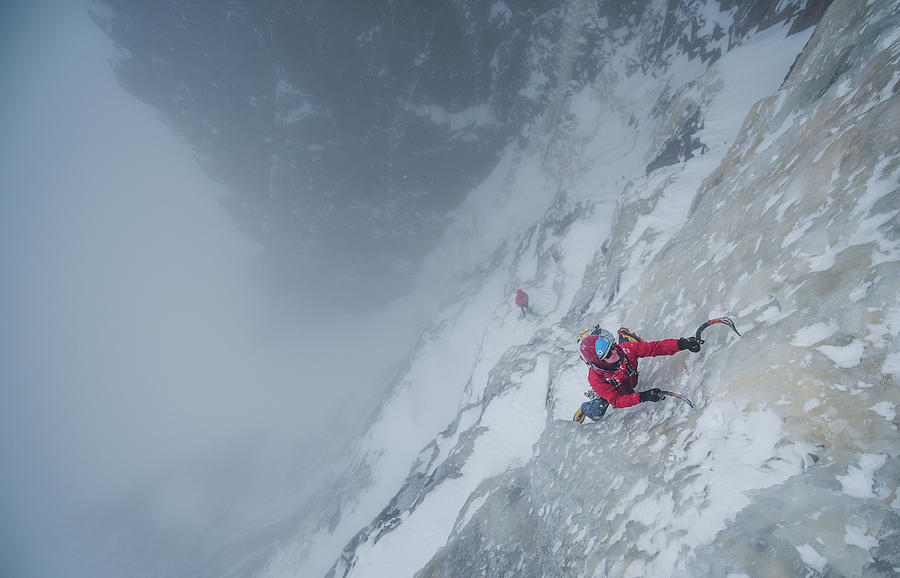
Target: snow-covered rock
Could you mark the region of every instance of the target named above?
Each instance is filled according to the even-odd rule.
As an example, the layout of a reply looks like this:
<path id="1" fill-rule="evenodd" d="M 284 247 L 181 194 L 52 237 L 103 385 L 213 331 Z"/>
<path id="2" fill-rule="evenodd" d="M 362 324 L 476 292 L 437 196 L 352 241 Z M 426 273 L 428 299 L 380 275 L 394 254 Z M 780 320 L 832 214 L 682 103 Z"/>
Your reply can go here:
<path id="1" fill-rule="evenodd" d="M 416 457 L 408 455 L 412 472 L 387 507 L 351 541 L 329 575 L 631 576 L 822 573 L 878 575 L 900 569 L 900 544 L 897 540 L 898 434 L 890 408 L 900 402 L 889 365 L 898 331 L 898 134 L 898 15 L 890 2 L 859 3 L 835 1 L 814 33 L 789 35 L 781 24 L 756 33 L 706 67 L 672 66 L 656 78 L 600 80 L 558 116 L 564 128 L 537 135 L 529 147 L 512 149 L 487 181 L 470 195 L 434 256 L 432 276 L 446 291 L 442 327 L 452 327 L 479 310 L 480 333 L 439 344 L 444 358 L 468 368 L 454 386 L 441 388 L 441 403 L 459 404 L 459 415 Z M 694 411 L 673 400 L 611 412 L 598 424 L 582 425 L 569 421 L 587 385 L 574 336 L 596 322 L 613 329 L 625 323 L 650 340 L 689 335 L 703 319 L 732 314 L 744 336 L 711 329 L 702 352 L 642 361 L 641 386 L 680 390 L 696 401 Z M 684 104 L 672 97 L 663 111 L 641 96 L 668 91 L 689 95 L 702 119 L 691 134 L 706 148 L 682 162 L 644 174 L 656 151 L 655 124 Z M 508 295 L 524 284 L 540 314 L 536 319 L 518 319 Z M 426 435 L 427 429 L 408 421 L 407 436 Z M 614 113 L 602 107 L 613 93 Z M 427 387 L 428 378 L 407 387 Z"/>

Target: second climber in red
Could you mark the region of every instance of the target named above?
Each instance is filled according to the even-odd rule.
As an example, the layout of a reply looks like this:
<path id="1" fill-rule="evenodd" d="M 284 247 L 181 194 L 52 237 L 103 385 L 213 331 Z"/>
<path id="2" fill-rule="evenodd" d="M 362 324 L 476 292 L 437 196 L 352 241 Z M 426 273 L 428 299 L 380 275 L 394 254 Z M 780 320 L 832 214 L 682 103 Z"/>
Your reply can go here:
<path id="1" fill-rule="evenodd" d="M 528 308 L 529 300 L 528 294 L 522 289 L 517 289 L 515 302 L 517 306 L 522 310 L 523 318 L 526 317 L 526 312 Z"/>

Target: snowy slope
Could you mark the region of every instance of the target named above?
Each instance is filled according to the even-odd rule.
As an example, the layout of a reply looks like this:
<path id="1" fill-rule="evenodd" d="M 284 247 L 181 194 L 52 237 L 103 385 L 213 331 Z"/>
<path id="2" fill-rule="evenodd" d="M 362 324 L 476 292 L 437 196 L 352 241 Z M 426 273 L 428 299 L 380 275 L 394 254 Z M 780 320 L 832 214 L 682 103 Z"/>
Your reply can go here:
<path id="1" fill-rule="evenodd" d="M 770 575 L 834 572 L 851 575 L 898 571 L 896 388 L 897 280 L 897 62 L 897 19 L 887 2 L 867 10 L 852 3 L 835 4 L 782 89 L 753 108 L 721 166 L 701 184 L 703 158 L 639 186 L 650 193 L 620 201 L 605 264 L 600 262 L 601 299 L 591 299 L 585 316 L 611 326 L 626 321 L 652 339 L 688 333 L 691 321 L 722 313 L 734 314 L 745 336 L 715 335 L 700 355 L 650 361 L 642 381 L 687 392 L 699 402 L 696 412 L 671 403 L 622 411 L 589 429 L 557 421 L 545 431 L 529 466 L 488 482 L 462 513 L 447 547 L 426 568 L 425 575 L 457 574 L 463 562 L 488 575 L 539 575 L 552 567 L 557 575 L 723 575 L 730 572 Z M 558 381 L 562 400 L 577 386 L 563 370 L 550 383 L 551 392 Z M 845 32 L 856 17 L 863 20 L 857 35 Z"/>
<path id="2" fill-rule="evenodd" d="M 759 32 L 709 66 L 678 56 L 662 74 L 608 74 L 563 103 L 552 124 L 536 124 L 526 146 L 511 147 L 491 176 L 464 203 L 423 278 L 421 292 L 440 295 L 442 306 L 357 452 L 357 481 L 336 523 L 327 529 L 303 527 L 303 539 L 287 544 L 269 564 L 264 575 L 320 574 L 341 538 L 347 544 L 331 576 L 580 575 L 881 575 L 900 571 L 900 514 L 896 383 L 900 360 L 895 338 L 900 328 L 898 242 L 900 16 L 891 2 L 835 2 L 816 30 L 789 36 L 781 24 Z M 688 393 L 698 407 L 692 411 L 675 400 L 609 411 L 602 422 L 582 425 L 570 421 L 588 386 L 574 336 L 597 322 L 612 330 L 626 324 L 650 340 L 690 335 L 701 321 L 721 313 L 733 315 L 744 337 L 713 327 L 702 352 L 642 361 L 641 390 L 656 386 Z M 662 144 L 660 126 L 693 106 L 703 114 L 694 136 L 704 145 L 692 159 L 644 174 Z M 519 285 L 530 293 L 537 315 L 522 321 L 511 301 Z M 634 45 L 622 47 L 621 61 L 635 58 Z"/>

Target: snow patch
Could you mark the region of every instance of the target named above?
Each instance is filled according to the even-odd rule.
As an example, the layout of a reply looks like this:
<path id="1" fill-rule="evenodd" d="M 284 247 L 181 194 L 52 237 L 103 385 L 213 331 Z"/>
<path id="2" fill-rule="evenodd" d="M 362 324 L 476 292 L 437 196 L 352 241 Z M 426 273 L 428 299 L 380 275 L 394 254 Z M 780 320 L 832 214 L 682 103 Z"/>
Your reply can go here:
<path id="1" fill-rule="evenodd" d="M 884 498 L 888 495 L 885 489 L 876 489 L 875 472 L 885 465 L 888 456 L 881 454 L 864 454 L 860 457 L 858 466 L 849 465 L 847 475 L 841 476 L 836 476 L 842 487 L 842 491 L 849 496 L 859 498 Z"/>
<path id="2" fill-rule="evenodd" d="M 869 409 L 889 421 L 891 421 L 896 417 L 895 405 L 888 401 L 882 401 L 870 407 Z"/>
<path id="3" fill-rule="evenodd" d="M 796 332 L 791 342 L 792 345 L 800 347 L 808 347 L 821 342 L 828 338 L 837 331 L 837 327 L 831 323 L 819 322 L 812 325 L 802 328 Z"/>
<path id="4" fill-rule="evenodd" d="M 844 540 L 846 544 L 858 547 L 867 551 L 878 546 L 879 540 L 876 538 L 867 534 L 866 529 L 850 525 L 845 525 L 845 533 Z"/>
<path id="5" fill-rule="evenodd" d="M 818 572 L 823 572 L 828 562 L 814 547 L 809 544 L 806 544 L 795 547 L 800 555 L 803 562 Z"/>
<path id="6" fill-rule="evenodd" d="M 815 348 L 829 358 L 837 367 L 846 369 L 858 366 L 865 352 L 865 346 L 863 342 L 855 338 L 851 344 L 844 346 L 837 346 L 823 345 Z"/>

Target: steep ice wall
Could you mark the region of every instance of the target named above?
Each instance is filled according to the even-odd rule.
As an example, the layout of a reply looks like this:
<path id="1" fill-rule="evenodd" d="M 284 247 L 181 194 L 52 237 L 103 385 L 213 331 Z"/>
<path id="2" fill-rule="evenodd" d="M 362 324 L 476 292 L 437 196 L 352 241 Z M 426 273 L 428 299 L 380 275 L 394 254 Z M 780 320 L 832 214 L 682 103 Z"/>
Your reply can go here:
<path id="1" fill-rule="evenodd" d="M 524 147 L 511 147 L 489 178 L 467 200 L 431 261 L 423 287 L 442 307 L 381 408 L 338 492 L 323 500 L 330 515 L 308 524 L 270 560 L 264 574 L 278 576 L 323 568 L 317 552 L 331 553 L 343 535 L 348 541 L 330 576 L 587 575 L 651 575 L 812 572 L 873 573 L 897 566 L 896 378 L 897 366 L 897 179 L 896 104 L 898 14 L 885 3 L 836 2 L 796 63 L 810 34 L 788 36 L 781 25 L 761 31 L 711 64 L 675 54 L 668 68 L 646 72 L 615 67 L 566 101 L 552 124 L 539 124 Z M 650 340 L 690 334 L 700 321 L 718 314 L 733 314 L 745 337 L 712 330 L 702 353 L 642 362 L 642 389 L 659 385 L 688 393 L 698 406 L 693 412 L 673 401 L 612 411 L 598 424 L 580 425 L 569 421 L 587 386 L 573 336 L 597 322 L 613 328 L 626 323 Z M 705 146 L 648 172 L 674 128 L 686 119 L 697 118 L 688 135 Z M 529 290 L 537 315 L 520 321 L 509 297 L 518 285 Z M 637 43 L 622 47 L 623 63 L 641 52 Z"/>
<path id="2" fill-rule="evenodd" d="M 587 321 L 627 322 L 654 339 L 687 333 L 691 321 L 722 313 L 733 313 L 744 333 L 741 339 L 722 333 L 711 337 L 701 354 L 652 361 L 642 377 L 644 387 L 668 386 L 693 396 L 697 409 L 671 403 L 620 411 L 589 427 L 556 420 L 545 429 L 528 464 L 482 483 L 463 508 L 448 543 L 421 571 L 421 576 L 584 575 L 667 576 L 726 575 L 895 575 L 900 569 L 900 436 L 897 429 L 900 311 L 900 244 L 897 215 L 900 211 L 900 39 L 897 6 L 885 2 L 835 2 L 779 91 L 754 106 L 728 154 L 694 195 L 686 219 L 673 227 L 670 186 L 685 178 L 689 167 L 661 182 L 634 182 L 620 204 L 605 253 L 596 259 L 586 279 L 598 289 L 584 288 L 572 307 Z M 559 396 L 571 378 L 559 363 L 549 378 L 549 390 Z"/>

